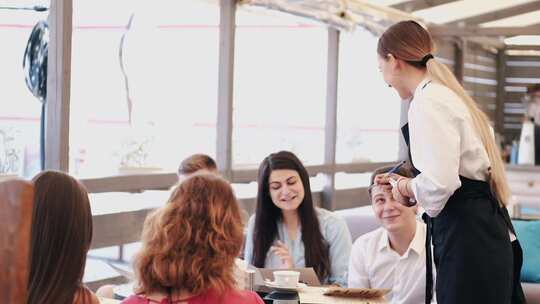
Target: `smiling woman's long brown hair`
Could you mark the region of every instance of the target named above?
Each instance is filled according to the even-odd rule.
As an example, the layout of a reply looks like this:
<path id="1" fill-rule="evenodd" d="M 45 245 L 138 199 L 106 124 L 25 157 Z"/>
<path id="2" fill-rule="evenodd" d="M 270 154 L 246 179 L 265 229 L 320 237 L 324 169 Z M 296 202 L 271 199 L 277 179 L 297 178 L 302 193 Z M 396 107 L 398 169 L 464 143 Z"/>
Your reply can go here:
<path id="1" fill-rule="evenodd" d="M 278 235 L 277 221 L 282 218 L 282 211 L 273 203 L 269 193 L 269 179 L 270 175 L 273 170 L 287 169 L 297 171 L 300 177 L 306 195 L 298 208 L 302 239 L 305 249 L 305 263 L 306 267 L 313 267 L 320 280 L 325 281 L 331 272 L 329 245 L 322 235 L 320 225 L 313 202 L 308 172 L 296 155 L 288 151 L 281 151 L 276 153 L 271 154 L 264 159 L 259 167 L 257 201 L 255 223 L 255 228 L 253 238 L 254 249 L 251 263 L 255 266 L 260 268 L 264 267 L 267 254 L 272 244 L 276 239 Z"/>
<path id="2" fill-rule="evenodd" d="M 88 195 L 85 189 L 76 179 L 62 172 L 50 171 L 45 171 L 36 176 L 33 180 L 34 188 L 34 206 L 32 218 L 31 237 L 30 270 L 27 304 L 55 304 L 92 303 L 93 298 L 89 290 L 85 288 L 82 282 L 87 253 L 92 239 L 92 218 Z"/>

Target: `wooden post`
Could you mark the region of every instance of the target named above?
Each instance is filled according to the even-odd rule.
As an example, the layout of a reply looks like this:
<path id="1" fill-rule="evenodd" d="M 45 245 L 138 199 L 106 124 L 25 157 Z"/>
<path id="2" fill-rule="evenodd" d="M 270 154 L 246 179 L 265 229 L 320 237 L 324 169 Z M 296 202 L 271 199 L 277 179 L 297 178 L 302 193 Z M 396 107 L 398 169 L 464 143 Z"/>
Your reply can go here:
<path id="1" fill-rule="evenodd" d="M 69 114 L 71 67 L 72 16 L 72 0 L 52 0 L 49 18 L 50 37 L 48 47 L 47 93 L 46 100 L 45 119 L 45 168 L 59 170 L 68 172 L 69 166 Z"/>
<path id="2" fill-rule="evenodd" d="M 504 135 L 504 118 L 505 92 L 505 86 L 506 64 L 506 58 L 505 49 L 499 49 L 496 59 L 497 59 L 497 93 L 496 98 L 495 121 L 495 129 L 499 134 Z"/>
<path id="3" fill-rule="evenodd" d="M 328 172 L 323 175 L 325 180 L 322 195 L 322 207 L 331 210 L 335 209 L 335 177 L 337 122 L 337 107 L 338 85 L 339 53 L 339 31 L 330 27 L 328 30 L 328 50 L 327 73 L 327 86 L 326 109 L 325 134 L 325 153 L 324 164 L 333 168 Z"/>
<path id="4" fill-rule="evenodd" d="M 232 176 L 232 143 L 233 111 L 234 57 L 236 0 L 220 0 L 220 27 L 219 50 L 219 68 L 218 91 L 218 106 L 216 150 L 216 158 L 218 166 L 224 177 L 230 179 Z"/>

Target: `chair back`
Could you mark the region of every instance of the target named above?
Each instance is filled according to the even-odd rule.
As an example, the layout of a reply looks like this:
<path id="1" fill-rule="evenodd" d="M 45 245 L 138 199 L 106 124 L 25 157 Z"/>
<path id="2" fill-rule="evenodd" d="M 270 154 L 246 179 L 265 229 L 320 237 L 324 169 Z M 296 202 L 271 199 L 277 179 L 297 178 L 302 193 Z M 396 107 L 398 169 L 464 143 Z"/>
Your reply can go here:
<path id="1" fill-rule="evenodd" d="M 22 303 L 26 301 L 29 270 L 29 257 L 31 233 L 31 225 L 33 206 L 33 186 L 28 182 L 20 180 L 10 180 L 8 181 L 0 182 L 0 303 Z"/>

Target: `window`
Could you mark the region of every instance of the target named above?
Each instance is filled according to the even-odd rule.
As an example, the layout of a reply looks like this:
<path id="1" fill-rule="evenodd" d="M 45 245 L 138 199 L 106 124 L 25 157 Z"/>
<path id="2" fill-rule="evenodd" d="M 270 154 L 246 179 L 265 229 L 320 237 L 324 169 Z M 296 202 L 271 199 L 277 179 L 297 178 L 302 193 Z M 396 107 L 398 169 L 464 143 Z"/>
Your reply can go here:
<path id="1" fill-rule="evenodd" d="M 336 155 L 336 161 L 340 163 L 361 162 L 380 162 L 396 160 L 398 152 L 400 105 L 400 100 L 397 94 L 387 86 L 378 70 L 376 47 L 378 38 L 359 27 L 353 34 L 342 32 L 340 36 L 340 50 L 338 96 L 338 121 Z"/>
<path id="2" fill-rule="evenodd" d="M 293 152 L 307 165 L 320 164 L 324 158 L 324 131 L 326 88 L 327 30 L 323 25 L 309 23 L 306 19 L 283 14 L 255 11 L 238 10 L 237 15 L 237 23 L 235 57 L 234 117 L 233 130 L 233 166 L 256 166 L 270 153 L 288 149 Z"/>
<path id="3" fill-rule="evenodd" d="M 74 2 L 70 134 L 70 171 L 80 177 L 92 177 L 114 175 L 119 173 L 175 171 L 180 161 L 192 153 L 206 153 L 214 157 L 216 137 L 218 58 L 219 35 L 219 6 L 197 0 L 147 2 L 129 1 L 81 0 Z M 119 46 L 132 12 L 133 16 L 131 29 L 124 35 L 123 62 L 129 82 L 129 91 L 132 102 L 132 120 L 130 125 L 128 111 L 126 85 L 120 66 Z"/>
<path id="4" fill-rule="evenodd" d="M 373 172 L 363 173 L 357 173 L 351 174 L 340 172 L 336 173 L 335 180 L 335 185 L 336 189 L 348 189 L 362 187 L 370 187 L 370 179 Z"/>
<path id="5" fill-rule="evenodd" d="M 23 68 L 23 61 L 25 49 L 31 32 L 34 26 L 38 21 L 47 19 L 47 12 L 39 12 L 24 10 L 6 10 L 0 9 L 0 41 L 2 41 L 2 54 L 0 58 L 0 81 L 1 85 L 0 96 L 0 107 L 2 111 L 0 115 L 0 175 L 15 175 L 30 177 L 40 170 L 40 134 L 40 126 L 41 104 L 37 98 L 32 95 L 25 82 L 25 74 Z M 48 6 L 49 1 L 3 1 L 1 7 L 24 7 L 36 5 Z"/>

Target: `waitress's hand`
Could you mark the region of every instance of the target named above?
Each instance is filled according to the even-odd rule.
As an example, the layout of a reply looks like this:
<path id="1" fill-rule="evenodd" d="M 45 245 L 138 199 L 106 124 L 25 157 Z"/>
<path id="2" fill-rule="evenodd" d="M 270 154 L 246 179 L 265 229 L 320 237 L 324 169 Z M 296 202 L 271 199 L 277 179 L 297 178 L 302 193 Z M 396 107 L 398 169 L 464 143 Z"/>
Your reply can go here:
<path id="1" fill-rule="evenodd" d="M 398 188 L 398 179 L 394 180 L 393 179 L 392 188 L 392 195 L 395 201 L 399 202 L 401 204 L 406 206 L 410 206 L 411 205 L 410 200 L 410 196 L 406 196 L 408 195 L 407 193 L 403 191 L 403 186 L 400 187 L 402 188 Z M 404 183 L 406 182 L 400 180 L 400 184 Z"/>
<path id="2" fill-rule="evenodd" d="M 381 188 L 385 191 L 390 191 L 392 190 L 392 186 L 390 182 L 390 180 L 394 180 L 400 177 L 398 176 L 400 175 L 383 173 L 375 176 L 374 180 L 374 184 L 378 187 L 383 187 Z"/>
<path id="3" fill-rule="evenodd" d="M 295 268 L 294 267 L 294 263 L 291 255 L 287 246 L 282 242 L 278 240 L 274 243 L 274 245 L 270 247 L 270 251 L 274 254 L 279 257 L 282 263 L 282 268 L 287 269 Z"/>
<path id="4" fill-rule="evenodd" d="M 396 174 L 380 174 L 376 176 L 375 181 L 377 183 L 384 186 L 384 185 L 389 184 L 391 188 L 391 190 L 394 200 L 395 200 L 403 205 L 408 206 L 412 206 L 410 201 L 413 195 L 408 186 L 410 182 L 411 178 L 404 177 L 400 175 Z"/>

